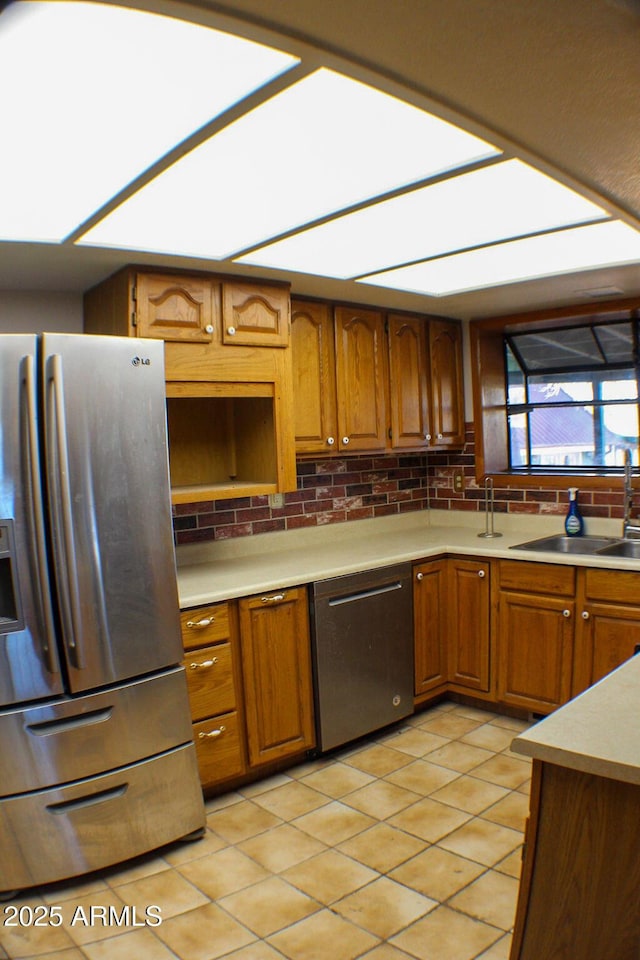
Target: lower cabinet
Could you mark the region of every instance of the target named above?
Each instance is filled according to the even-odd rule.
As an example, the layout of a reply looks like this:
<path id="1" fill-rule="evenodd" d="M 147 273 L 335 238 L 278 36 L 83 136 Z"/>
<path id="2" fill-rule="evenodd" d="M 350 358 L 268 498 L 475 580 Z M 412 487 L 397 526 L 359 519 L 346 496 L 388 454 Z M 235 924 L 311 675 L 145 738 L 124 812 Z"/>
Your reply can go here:
<path id="1" fill-rule="evenodd" d="M 294 588 L 183 611 L 181 617 L 186 670 L 196 750 L 203 789 L 212 788 L 221 783 L 249 775 L 253 769 L 301 754 L 315 745 L 307 597 L 305 588 Z"/>
<path id="2" fill-rule="evenodd" d="M 499 565 L 499 602 L 497 648 L 498 672 L 498 701 L 538 713 L 548 713 L 609 673 L 632 655 L 640 641 L 640 573 L 521 561 L 500 560 Z"/>
<path id="3" fill-rule="evenodd" d="M 249 760 L 250 765 L 258 765 L 300 753 L 314 746 L 313 700 L 307 592 L 305 588 L 294 588 L 241 599 L 239 603 L 241 644 Z"/>
<path id="4" fill-rule="evenodd" d="M 183 645 L 185 649 L 184 666 L 186 673 L 193 726 L 193 733 L 201 781 L 205 788 L 218 782 L 241 776 L 246 770 L 245 740 L 242 728 L 242 700 L 240 695 L 239 654 L 237 631 L 237 613 L 234 604 L 228 602 L 181 612 Z"/>
<path id="5" fill-rule="evenodd" d="M 500 702 L 532 712 L 548 713 L 570 698 L 571 690 L 575 612 L 575 567 L 522 561 L 501 560 L 499 564 L 499 601 L 497 647 L 497 694 Z"/>
<path id="6" fill-rule="evenodd" d="M 449 617 L 448 678 L 453 689 L 460 688 L 487 695 L 490 691 L 491 588 L 491 564 L 485 560 L 479 561 L 453 557 L 448 560 L 448 613 Z"/>
<path id="7" fill-rule="evenodd" d="M 446 612 L 446 582 L 448 563 L 445 558 L 423 562 L 413 566 L 414 583 L 413 597 L 414 615 L 414 693 L 416 698 L 435 693 L 445 688 L 447 677 L 447 650 L 448 636 Z"/>
<path id="8" fill-rule="evenodd" d="M 491 563 L 485 559 L 479 561 L 456 557 L 450 557 L 419 563 L 414 566 L 414 623 L 415 697 L 420 702 L 444 690 L 471 692 L 483 698 L 491 695 Z"/>
<path id="9" fill-rule="evenodd" d="M 577 694 L 606 675 L 633 655 L 640 642 L 640 573 L 588 568 L 578 572 L 577 614 L 573 683 L 572 696 Z"/>

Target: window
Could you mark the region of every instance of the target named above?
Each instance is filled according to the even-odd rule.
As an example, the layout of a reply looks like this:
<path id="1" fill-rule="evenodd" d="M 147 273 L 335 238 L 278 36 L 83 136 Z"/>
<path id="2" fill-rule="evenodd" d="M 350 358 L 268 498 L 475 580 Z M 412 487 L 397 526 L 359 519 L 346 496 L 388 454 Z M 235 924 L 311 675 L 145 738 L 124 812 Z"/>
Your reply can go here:
<path id="1" fill-rule="evenodd" d="M 631 449 L 633 465 L 638 465 L 640 409 L 640 302 L 630 301 L 599 305 L 597 309 L 584 305 L 470 322 L 470 339 L 474 405 L 476 473 L 479 480 L 491 474 L 499 485 L 526 486 L 535 475 L 537 486 L 556 487 L 558 475 L 579 476 L 581 486 L 609 488 L 611 475 L 621 475 L 625 448 Z"/>
<path id="2" fill-rule="evenodd" d="M 638 432 L 638 320 L 623 319 L 613 322 L 510 334 L 504 336 L 509 450 L 509 466 L 511 470 L 544 468 L 550 470 L 606 469 L 623 466 L 625 448 L 631 448 L 637 464 Z"/>

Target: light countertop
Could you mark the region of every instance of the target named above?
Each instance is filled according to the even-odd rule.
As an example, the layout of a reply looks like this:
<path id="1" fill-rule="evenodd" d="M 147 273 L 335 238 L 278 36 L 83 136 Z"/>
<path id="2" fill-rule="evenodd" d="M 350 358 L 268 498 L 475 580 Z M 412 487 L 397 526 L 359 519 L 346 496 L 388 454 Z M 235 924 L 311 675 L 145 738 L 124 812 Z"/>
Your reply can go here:
<path id="1" fill-rule="evenodd" d="M 516 752 L 540 760 L 598 776 L 640 785 L 640 721 L 638 692 L 640 688 L 640 655 L 632 658 L 596 684 L 515 739 L 511 748 Z"/>
<path id="2" fill-rule="evenodd" d="M 494 529 L 503 535 L 492 540 L 478 537 L 485 529 L 485 514 L 476 512 L 423 510 L 399 515 L 203 543 L 183 545 L 177 548 L 178 586 L 181 607 L 185 608 L 329 578 L 404 561 L 427 559 L 446 553 L 489 558 L 507 557 L 513 559 L 640 571 L 640 562 L 635 560 L 512 550 L 513 545 L 551 534 L 563 533 L 563 517 L 535 517 L 495 514 Z M 621 536 L 621 522 L 595 519 L 588 522 L 586 533 L 594 535 Z"/>

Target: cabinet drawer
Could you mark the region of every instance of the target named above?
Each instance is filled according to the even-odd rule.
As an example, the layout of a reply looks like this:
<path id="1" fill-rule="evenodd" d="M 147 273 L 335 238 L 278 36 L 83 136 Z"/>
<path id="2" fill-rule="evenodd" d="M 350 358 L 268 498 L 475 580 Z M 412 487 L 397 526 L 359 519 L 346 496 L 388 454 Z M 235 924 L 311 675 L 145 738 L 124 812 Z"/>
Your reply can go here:
<path id="1" fill-rule="evenodd" d="M 585 594 L 587 599 L 608 602 L 618 602 L 632 604 L 640 609 L 640 574 L 621 570 L 612 571 L 592 568 L 588 568 L 585 572 Z"/>
<path id="2" fill-rule="evenodd" d="M 501 560 L 499 565 L 500 585 L 502 590 L 566 596 L 574 596 L 576 579 L 575 567 L 533 562 Z"/>
<path id="3" fill-rule="evenodd" d="M 232 652 L 230 643 L 224 642 L 216 645 L 191 652 L 183 662 L 186 673 L 192 719 L 195 721 L 234 710 L 236 705 L 232 665 Z"/>
<path id="4" fill-rule="evenodd" d="M 234 776 L 241 775 L 244 771 L 244 758 L 237 714 L 233 712 L 216 718 L 203 721 L 193 725 L 193 733 L 201 782 L 204 787 Z"/>
<path id="5" fill-rule="evenodd" d="M 222 603 L 208 607 L 203 607 L 182 611 L 180 615 L 184 650 L 189 650 L 230 638 L 229 603 Z"/>

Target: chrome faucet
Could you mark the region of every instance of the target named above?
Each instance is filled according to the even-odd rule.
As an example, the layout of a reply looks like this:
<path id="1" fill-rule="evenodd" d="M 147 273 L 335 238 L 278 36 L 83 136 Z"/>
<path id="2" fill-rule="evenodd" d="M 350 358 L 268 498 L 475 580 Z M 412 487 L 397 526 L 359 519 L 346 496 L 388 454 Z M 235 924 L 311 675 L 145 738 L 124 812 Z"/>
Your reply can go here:
<path id="1" fill-rule="evenodd" d="M 640 523 L 632 521 L 633 496 L 632 475 L 631 450 L 626 447 L 624 458 L 624 506 L 623 537 L 626 539 L 636 539 L 640 538 Z"/>

